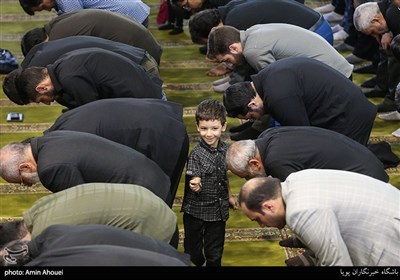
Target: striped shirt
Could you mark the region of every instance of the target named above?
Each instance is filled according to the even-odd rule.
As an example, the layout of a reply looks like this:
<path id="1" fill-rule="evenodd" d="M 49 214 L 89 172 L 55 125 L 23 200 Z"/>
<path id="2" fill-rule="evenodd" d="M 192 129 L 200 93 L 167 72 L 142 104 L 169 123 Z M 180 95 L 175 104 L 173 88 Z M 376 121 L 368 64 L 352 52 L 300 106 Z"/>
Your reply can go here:
<path id="1" fill-rule="evenodd" d="M 393 186 L 368 176 L 346 171 L 309 169 L 290 174 L 282 185 L 282 196 L 286 206 L 286 222 L 293 232 L 317 257 L 317 265 L 324 266 L 398 266 L 400 262 L 400 191 Z"/>

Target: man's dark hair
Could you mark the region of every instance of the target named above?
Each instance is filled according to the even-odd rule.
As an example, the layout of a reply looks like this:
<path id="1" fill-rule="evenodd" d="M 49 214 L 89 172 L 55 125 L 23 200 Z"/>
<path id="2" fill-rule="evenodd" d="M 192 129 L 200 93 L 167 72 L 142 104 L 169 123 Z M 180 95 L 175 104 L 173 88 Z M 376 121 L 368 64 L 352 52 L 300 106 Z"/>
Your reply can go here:
<path id="1" fill-rule="evenodd" d="M 227 111 L 228 117 L 236 117 L 239 115 L 245 115 L 251 110 L 248 106 L 249 102 L 256 96 L 256 94 L 249 81 L 244 82 L 240 82 L 232 85 L 228 87 L 224 93 L 223 100 L 224 105 Z"/>
<path id="2" fill-rule="evenodd" d="M 39 93 L 36 91 L 36 87 L 46 76 L 46 74 L 45 67 L 28 67 L 23 70 L 17 78 L 16 81 L 16 87 L 21 97 L 22 96 L 26 96 L 26 97 L 29 101 L 28 103 L 36 100 L 36 96 L 37 97 Z"/>
<path id="3" fill-rule="evenodd" d="M 171 7 L 173 13 L 176 17 L 185 19 L 189 19 L 191 15 L 191 14 L 187 9 L 177 6 L 179 5 L 172 4 Z"/>
<path id="4" fill-rule="evenodd" d="M 203 44 L 208 38 L 209 33 L 211 32 L 212 28 L 217 26 L 221 21 L 220 15 L 218 9 L 207 9 L 197 13 L 193 15 L 189 22 L 189 30 L 191 37 L 193 43 L 199 44 Z"/>
<path id="5" fill-rule="evenodd" d="M 27 231 L 24 225 L 24 221 L 22 220 L 14 220 L 16 221 L 6 222 L 0 223 L 0 246 L 4 246 L 6 244 L 12 241 L 22 239 L 27 233 Z"/>
<path id="6" fill-rule="evenodd" d="M 24 56 L 26 56 L 29 51 L 36 45 L 43 42 L 47 39 L 45 28 L 35 28 L 25 33 L 21 40 L 21 50 Z"/>
<path id="7" fill-rule="evenodd" d="M 261 181 L 257 185 L 250 190 L 247 188 L 242 188 L 239 193 L 238 200 L 239 204 L 244 203 L 249 210 L 257 212 L 262 213 L 261 208 L 263 202 L 268 200 L 275 199 L 280 195 L 281 191 L 281 187 L 280 180 L 276 178 L 270 177 L 258 177 L 254 179 Z"/>
<path id="8" fill-rule="evenodd" d="M 222 125 L 224 125 L 226 121 L 226 112 L 225 108 L 222 104 L 222 103 L 216 100 L 209 99 L 202 101 L 198 106 L 196 112 L 196 122 L 198 125 L 200 121 L 218 120 L 220 121 Z"/>
<path id="9" fill-rule="evenodd" d="M 390 47 L 391 45 L 391 50 L 393 54 L 393 55 L 396 59 L 400 60 L 400 34 L 399 34 L 393 38 Z"/>
<path id="10" fill-rule="evenodd" d="M 207 57 L 214 60 L 217 55 L 224 55 L 229 53 L 229 46 L 233 44 L 233 43 L 237 43 L 241 42 L 240 39 L 240 31 L 232 26 L 222 26 L 214 29 L 209 33 L 208 40 L 208 48 Z"/>
<path id="11" fill-rule="evenodd" d="M 34 15 L 34 10 L 33 12 L 32 7 L 36 6 L 42 3 L 43 0 L 19 0 L 19 2 L 24 11 L 29 15 Z"/>
<path id="12" fill-rule="evenodd" d="M 32 258 L 29 252 L 29 248 L 28 243 L 31 241 L 23 240 L 16 240 L 10 242 L 6 244 L 2 250 L 4 250 L 4 254 L 2 258 L 0 258 L 0 266 L 22 266 L 26 264 L 32 260 Z"/>
<path id="13" fill-rule="evenodd" d="M 21 68 L 14 70 L 5 76 L 5 77 L 3 81 L 3 91 L 10 100 L 15 103 L 19 105 L 24 105 L 29 103 L 29 101 L 27 97 L 19 94 L 19 93 L 16 86 L 16 80 L 22 70 Z"/>

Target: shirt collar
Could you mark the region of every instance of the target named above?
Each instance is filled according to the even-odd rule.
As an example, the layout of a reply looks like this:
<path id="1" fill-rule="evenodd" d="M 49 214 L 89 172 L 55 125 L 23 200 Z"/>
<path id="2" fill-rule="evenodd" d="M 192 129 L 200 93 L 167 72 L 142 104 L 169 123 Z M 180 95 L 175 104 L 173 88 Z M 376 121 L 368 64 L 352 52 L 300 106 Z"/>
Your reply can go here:
<path id="1" fill-rule="evenodd" d="M 199 142 L 201 147 L 205 148 L 206 149 L 211 152 L 218 151 L 222 151 L 222 143 L 221 139 L 219 139 L 218 144 L 216 148 L 214 148 L 209 145 L 208 145 L 201 137 Z"/>

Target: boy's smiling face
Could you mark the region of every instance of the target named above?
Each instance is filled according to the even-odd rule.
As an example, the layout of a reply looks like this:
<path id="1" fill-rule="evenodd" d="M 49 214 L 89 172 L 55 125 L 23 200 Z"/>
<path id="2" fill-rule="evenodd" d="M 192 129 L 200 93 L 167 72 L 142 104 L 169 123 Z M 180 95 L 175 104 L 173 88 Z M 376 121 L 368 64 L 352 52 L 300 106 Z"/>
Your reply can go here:
<path id="1" fill-rule="evenodd" d="M 226 123 L 222 124 L 220 120 L 212 120 L 204 121 L 206 120 L 201 120 L 197 125 L 197 129 L 200 134 L 201 138 L 210 146 L 216 148 L 217 146 L 222 133 L 226 130 Z"/>

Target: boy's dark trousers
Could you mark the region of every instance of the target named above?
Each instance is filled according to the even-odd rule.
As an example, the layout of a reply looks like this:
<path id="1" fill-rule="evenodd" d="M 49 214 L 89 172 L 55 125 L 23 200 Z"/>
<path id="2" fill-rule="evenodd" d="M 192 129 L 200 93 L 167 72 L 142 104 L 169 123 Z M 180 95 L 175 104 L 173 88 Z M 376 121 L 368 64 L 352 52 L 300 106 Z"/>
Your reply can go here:
<path id="1" fill-rule="evenodd" d="M 184 212 L 183 216 L 183 220 L 185 236 L 184 241 L 184 252 L 190 255 L 192 263 L 198 266 L 202 266 L 206 260 L 206 266 L 221 266 L 221 262 L 224 244 L 226 221 L 217 221 L 209 222 L 198 219 Z M 204 255 L 203 252 L 203 247 L 204 249 Z"/>

